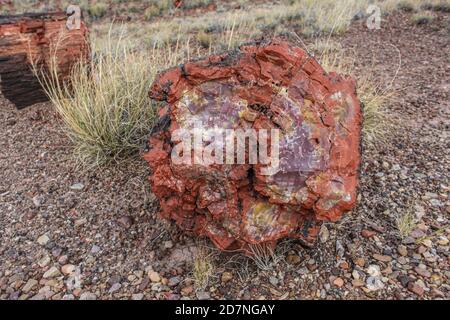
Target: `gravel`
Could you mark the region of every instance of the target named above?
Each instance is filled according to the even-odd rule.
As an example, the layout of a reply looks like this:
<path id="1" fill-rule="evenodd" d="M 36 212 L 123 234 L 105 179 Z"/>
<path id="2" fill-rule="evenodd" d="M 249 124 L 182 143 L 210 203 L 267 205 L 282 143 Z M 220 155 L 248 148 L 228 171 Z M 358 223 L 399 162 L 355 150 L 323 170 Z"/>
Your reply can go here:
<path id="1" fill-rule="evenodd" d="M 121 165 L 82 171 L 71 156 L 72 145 L 62 130 L 58 117 L 50 104 L 40 104 L 18 111 L 5 100 L 0 98 L 0 172 L 0 258 L 0 299 L 80 299 L 84 300 L 109 299 L 357 299 L 450 299 L 448 256 L 450 230 L 448 219 L 450 212 L 449 189 L 449 71 L 448 14 L 440 13 L 429 25 L 415 26 L 409 23 L 409 16 L 403 13 L 385 17 L 380 31 L 368 31 L 363 21 L 355 23 L 348 33 L 335 40 L 354 50 L 357 67 L 371 66 L 382 84 L 389 84 L 395 75 L 393 85 L 399 93 L 389 106 L 390 116 L 397 123 L 385 143 L 365 148 L 361 172 L 358 207 L 341 221 L 322 228 L 317 246 L 309 249 L 294 241 L 282 241 L 277 248 L 278 262 L 268 271 L 258 270 L 252 260 L 239 254 L 214 252 L 210 258 L 216 268 L 206 288 L 196 288 L 193 279 L 192 262 L 198 251 L 198 240 L 180 232 L 175 226 L 157 217 L 158 205 L 148 187 L 147 178 L 149 173 L 146 165 L 139 157 Z M 410 235 L 402 239 L 396 227 L 396 219 L 408 210 L 414 211 L 415 225 Z M 402 64 L 396 76 L 400 50 Z"/>

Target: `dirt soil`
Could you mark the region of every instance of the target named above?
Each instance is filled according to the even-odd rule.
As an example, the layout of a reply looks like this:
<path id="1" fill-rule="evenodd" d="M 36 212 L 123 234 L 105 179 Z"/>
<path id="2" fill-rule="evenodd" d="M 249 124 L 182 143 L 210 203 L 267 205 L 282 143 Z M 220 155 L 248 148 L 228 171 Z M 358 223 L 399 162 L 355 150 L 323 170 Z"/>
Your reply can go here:
<path id="1" fill-rule="evenodd" d="M 117 166 L 91 170 L 80 170 L 72 158 L 72 147 L 61 127 L 61 122 L 50 104 L 40 104 L 18 111 L 4 99 L 0 100 L 0 279 L 0 299 L 223 299 L 270 299 L 421 299 L 450 298 L 449 271 L 450 203 L 449 195 L 450 159 L 449 137 L 450 111 L 450 14 L 439 13 L 439 17 L 427 25 L 412 25 L 409 15 L 400 13 L 386 17 L 379 32 L 368 30 L 362 22 L 355 22 L 348 33 L 333 39 L 354 50 L 357 64 L 362 67 L 372 66 L 382 84 L 388 85 L 392 81 L 398 93 L 388 107 L 395 124 L 386 142 L 364 150 L 358 207 L 338 224 L 325 224 L 316 247 L 308 249 L 293 241 L 282 241 L 277 252 L 280 259 L 267 270 L 259 270 L 252 260 L 235 253 L 221 253 L 212 250 L 211 258 L 216 268 L 207 288 L 197 289 L 193 280 L 192 263 L 200 245 L 211 247 L 210 243 L 197 240 L 181 233 L 173 224 L 157 219 L 158 204 L 149 189 L 147 177 L 150 173 L 144 161 L 138 159 Z M 409 212 L 419 221 L 408 237 L 401 239 L 396 228 L 396 218 Z"/>

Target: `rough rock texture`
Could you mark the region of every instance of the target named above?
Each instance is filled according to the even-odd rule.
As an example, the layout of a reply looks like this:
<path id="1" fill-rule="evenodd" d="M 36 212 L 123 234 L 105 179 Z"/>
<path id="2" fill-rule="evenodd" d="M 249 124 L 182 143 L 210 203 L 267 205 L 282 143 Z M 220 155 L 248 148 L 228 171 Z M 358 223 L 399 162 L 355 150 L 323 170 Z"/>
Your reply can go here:
<path id="1" fill-rule="evenodd" d="M 160 200 L 162 217 L 175 220 L 180 227 L 195 234 L 208 236 L 222 250 L 248 249 L 248 244 L 266 243 L 272 245 L 281 237 L 295 237 L 310 245 L 314 242 L 322 221 L 335 221 L 354 206 L 356 199 L 357 174 L 360 161 L 359 149 L 361 118 L 360 103 L 355 94 L 355 82 L 352 78 L 332 73 L 327 74 L 318 63 L 304 51 L 278 39 L 243 46 L 237 51 L 185 64 L 162 73 L 151 87 L 150 94 L 152 98 L 168 102 L 168 106 L 161 110 L 160 124 L 149 139 L 150 150 L 144 155 L 152 170 L 150 181 L 153 191 Z M 204 129 L 218 127 L 228 129 L 281 129 L 279 148 L 280 160 L 279 171 L 272 175 L 263 175 L 264 164 L 215 164 L 206 166 L 201 164 L 174 164 L 170 155 L 176 142 L 172 135 L 177 128 L 192 129 L 197 121 L 201 121 Z"/>
<path id="2" fill-rule="evenodd" d="M 60 79 L 65 79 L 69 74 L 71 67 L 82 57 L 87 57 L 89 50 L 87 39 L 87 28 L 81 20 L 80 29 L 68 30 L 66 24 L 68 17 L 65 13 L 50 13 L 46 14 L 26 14 L 14 16 L 0 16 L 0 89 L 4 96 L 19 108 L 48 100 L 32 70 L 31 61 L 40 67 L 48 68 L 55 56 Z"/>

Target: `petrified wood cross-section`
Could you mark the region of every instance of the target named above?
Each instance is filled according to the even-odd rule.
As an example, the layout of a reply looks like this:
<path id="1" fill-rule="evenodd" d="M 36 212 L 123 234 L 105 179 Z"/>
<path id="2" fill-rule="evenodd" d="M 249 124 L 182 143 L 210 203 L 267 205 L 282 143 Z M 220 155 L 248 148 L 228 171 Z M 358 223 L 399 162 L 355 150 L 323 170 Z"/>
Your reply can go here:
<path id="1" fill-rule="evenodd" d="M 337 220 L 355 205 L 360 156 L 359 152 L 361 117 L 360 103 L 356 96 L 355 81 L 350 77 L 327 72 L 303 50 L 280 40 L 243 45 L 236 51 L 185 64 L 160 74 L 150 89 L 150 95 L 154 99 L 167 102 L 167 106 L 161 110 L 161 121 L 167 124 L 152 134 L 149 140 L 149 150 L 144 156 L 152 170 L 150 181 L 153 192 L 159 198 L 162 216 L 174 220 L 182 228 L 195 234 L 207 236 L 222 250 L 247 249 L 248 244 L 264 243 L 273 245 L 282 237 L 298 238 L 310 245 L 314 242 L 321 222 Z M 262 172 L 270 164 L 252 163 L 190 163 L 174 162 L 171 155 L 178 144 L 177 129 L 195 129 L 200 122 L 201 130 L 216 129 L 279 129 L 279 169 L 268 175 Z M 187 157 L 196 157 L 195 150 Z M 211 143 L 202 141 L 204 147 Z"/>

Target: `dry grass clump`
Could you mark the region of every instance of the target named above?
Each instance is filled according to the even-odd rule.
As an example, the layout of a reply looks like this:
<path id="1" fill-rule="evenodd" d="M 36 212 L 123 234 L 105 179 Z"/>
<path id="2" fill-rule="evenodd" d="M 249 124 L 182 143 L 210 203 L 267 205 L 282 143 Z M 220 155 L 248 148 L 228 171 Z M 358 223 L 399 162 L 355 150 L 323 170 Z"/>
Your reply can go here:
<path id="1" fill-rule="evenodd" d="M 449 12 L 447 11 L 450 10 L 450 3 L 446 0 L 378 0 L 374 2 L 381 8 L 383 12 L 391 12 L 397 10 L 405 12 L 419 12 L 422 10 L 429 10 Z"/>
<path id="2" fill-rule="evenodd" d="M 148 2 L 149 6 L 145 9 L 144 14 L 144 16 L 146 20 L 150 20 L 154 17 L 161 15 L 166 12 L 172 9 L 172 0 L 151 0 L 149 1 Z"/>
<path id="3" fill-rule="evenodd" d="M 431 23 L 434 19 L 435 18 L 433 14 L 428 12 L 422 12 L 424 13 L 420 13 L 414 14 L 411 18 L 411 22 L 415 25 L 425 25 Z"/>
<path id="4" fill-rule="evenodd" d="M 258 268 L 263 271 L 268 271 L 272 270 L 282 261 L 284 257 L 277 249 L 272 246 L 265 243 L 259 244 L 249 244 L 248 249 L 250 252 L 249 258 L 253 261 Z"/>
<path id="5" fill-rule="evenodd" d="M 212 249 L 204 245 L 199 245 L 197 252 L 193 260 L 192 267 L 192 276 L 194 283 L 195 288 L 198 290 L 203 290 L 207 287 L 210 282 L 212 277 L 214 276 L 215 268 L 214 260 L 215 254 Z"/>
<path id="6" fill-rule="evenodd" d="M 182 7 L 186 9 L 194 9 L 207 6 L 213 2 L 213 0 L 189 0 L 187 1 L 183 1 L 182 3 Z"/>
<path id="7" fill-rule="evenodd" d="M 417 224 L 415 215 L 412 207 L 408 207 L 405 212 L 397 216 L 395 221 L 398 233 L 401 238 L 404 239 L 415 229 Z"/>
<path id="8" fill-rule="evenodd" d="M 160 9 L 156 6 L 151 6 L 147 8 L 146 8 L 144 12 L 144 16 L 145 20 L 149 21 L 155 17 L 161 14 L 161 13 Z"/>
<path id="9" fill-rule="evenodd" d="M 328 64 L 333 64 L 327 67 L 334 67 L 334 65 L 338 63 L 338 53 L 342 53 L 343 49 L 342 44 L 336 41 L 330 40 L 329 36 L 324 38 L 316 38 L 313 43 L 309 45 L 308 50 L 315 56 L 320 56 L 319 60 L 323 61 L 324 63 L 328 62 Z M 333 53 L 335 55 L 330 55 Z"/>
<path id="10" fill-rule="evenodd" d="M 303 0 L 298 2 L 300 7 L 299 10 L 304 13 L 304 17 L 300 24 L 302 34 L 307 35 L 316 36 L 326 34 L 340 34 L 347 31 L 356 14 L 360 12 L 364 12 L 367 6 L 365 1 L 346 0 L 338 1 L 326 0 L 318 2 L 314 1 Z"/>
<path id="11" fill-rule="evenodd" d="M 213 35 L 204 31 L 200 31 L 197 35 L 197 40 L 201 47 L 206 48 L 210 48 L 211 45 L 213 41 Z"/>
<path id="12" fill-rule="evenodd" d="M 380 85 L 369 75 L 363 75 L 358 78 L 357 92 L 362 104 L 364 118 L 362 132 L 365 145 L 373 145 L 382 142 L 386 142 L 389 133 L 393 123 L 389 116 L 387 109 L 387 105 L 395 93 L 389 88 L 380 88 Z"/>
<path id="13" fill-rule="evenodd" d="M 446 12 L 446 13 L 450 12 L 450 2 L 445 0 L 437 0 L 429 2 L 427 1 L 423 6 L 422 4 L 422 9 L 429 10 L 431 10 L 439 12 Z"/>
<path id="14" fill-rule="evenodd" d="M 36 70 L 45 89 L 61 118 L 68 135 L 74 143 L 76 157 L 81 164 L 92 166 L 120 160 L 135 154 L 143 146 L 155 120 L 155 104 L 148 98 L 148 90 L 157 72 L 173 63 L 173 56 L 162 50 L 156 50 L 141 52 L 136 52 L 129 49 L 120 37 L 117 41 L 110 40 L 107 46 L 100 49 L 94 48 L 93 58 L 91 62 L 83 61 L 76 65 L 72 71 L 70 82 L 60 83 L 56 80 L 58 71 L 54 67 L 49 74 Z"/>
<path id="15" fill-rule="evenodd" d="M 99 2 L 89 5 L 89 6 L 87 10 L 90 17 L 97 19 L 104 17 L 107 13 L 108 7 L 106 3 Z"/>
<path id="16" fill-rule="evenodd" d="M 435 11 L 450 12 L 450 3 L 446 0 L 387 0 L 384 2 L 379 3 L 384 9 L 388 11 L 392 11 L 396 9 L 401 11 L 408 12 L 415 12 L 420 13 L 425 10 Z"/>
<path id="17" fill-rule="evenodd" d="M 406 0 L 402 0 L 397 3 L 397 9 L 398 9 L 405 12 L 412 12 L 416 10 L 417 1 Z"/>

